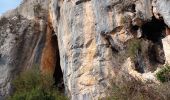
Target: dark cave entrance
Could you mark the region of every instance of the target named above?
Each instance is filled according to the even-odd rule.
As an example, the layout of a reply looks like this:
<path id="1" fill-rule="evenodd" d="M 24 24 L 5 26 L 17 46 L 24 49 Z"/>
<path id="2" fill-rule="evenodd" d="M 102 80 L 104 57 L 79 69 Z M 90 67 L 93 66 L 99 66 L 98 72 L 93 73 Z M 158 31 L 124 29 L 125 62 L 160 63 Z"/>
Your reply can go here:
<path id="1" fill-rule="evenodd" d="M 142 37 L 152 41 L 153 42 L 158 42 L 163 38 L 165 37 L 165 30 L 167 26 L 164 22 L 164 20 L 162 19 L 157 19 L 154 17 L 151 18 L 153 19 L 143 24 L 141 28 L 142 30 Z"/>
<path id="2" fill-rule="evenodd" d="M 151 17 L 153 18 L 149 21 L 144 23 L 141 27 L 142 32 L 142 36 L 141 38 L 145 41 L 149 41 L 148 44 L 149 42 L 149 47 L 148 47 L 143 44 L 142 47 L 143 48 L 147 48 L 148 51 L 147 52 L 148 57 L 144 56 L 147 54 L 142 54 L 142 52 L 140 49 L 138 52 L 135 64 L 135 68 L 139 73 L 143 73 L 149 71 L 155 71 L 159 66 L 164 64 L 165 62 L 165 57 L 164 53 L 163 46 L 161 39 L 163 39 L 166 35 L 165 31 L 167 26 L 164 22 L 164 20 L 162 19 L 156 19 L 155 17 Z M 143 62 L 146 57 L 148 59 L 150 64 L 149 66 L 144 63 L 146 62 Z M 135 27 L 136 30 L 139 27 Z M 146 67 L 147 65 L 147 69 Z M 144 60 L 141 60 L 142 59 Z"/>
<path id="3" fill-rule="evenodd" d="M 53 34 L 55 33 L 53 31 L 52 40 L 52 41 L 56 47 L 55 46 L 56 50 L 56 59 L 55 70 L 53 76 L 55 81 L 54 85 L 57 87 L 60 92 L 64 93 L 65 87 L 64 88 L 63 74 L 60 63 L 60 57 L 58 43 L 57 36 Z"/>
<path id="4" fill-rule="evenodd" d="M 154 17 L 152 17 L 152 20 L 144 24 L 143 23 L 142 29 L 143 37 L 153 42 L 152 43 L 150 46 L 148 50 L 150 51 L 148 51 L 149 55 L 149 59 L 152 64 L 153 65 L 160 64 L 164 64 L 165 62 L 165 57 L 163 49 L 163 45 L 161 39 L 165 37 L 166 35 L 165 31 L 167 26 L 164 21 L 163 19 L 157 19 Z"/>

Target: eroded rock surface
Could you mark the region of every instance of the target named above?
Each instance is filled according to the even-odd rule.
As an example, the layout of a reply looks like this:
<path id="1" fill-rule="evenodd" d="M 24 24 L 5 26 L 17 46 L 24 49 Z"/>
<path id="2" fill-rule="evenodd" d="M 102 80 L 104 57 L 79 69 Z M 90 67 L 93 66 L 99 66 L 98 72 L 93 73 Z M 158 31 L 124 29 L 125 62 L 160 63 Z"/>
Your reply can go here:
<path id="1" fill-rule="evenodd" d="M 24 11 L 29 15 L 33 17 L 34 16 L 34 20 L 33 18 L 27 18 L 28 16 L 22 12 L 17 11 L 19 10 L 25 10 L 21 8 L 26 5 L 24 3 L 28 1 L 24 1 L 21 5 L 21 6 L 1 16 L 0 23 L 0 74 L 1 72 L 0 79 L 0 97 L 6 96 L 6 95 L 10 94 L 11 88 L 11 83 L 10 83 L 14 76 L 18 74 L 20 72 L 29 68 L 32 68 L 32 66 L 37 66 L 40 62 L 42 53 L 42 49 L 44 48 L 46 32 L 46 24 L 47 22 L 45 17 L 43 18 L 38 18 L 39 14 L 33 10 L 30 11 L 35 13 L 34 14 L 36 15 L 31 15 L 28 11 Z M 46 15 L 43 11 L 44 15 L 42 17 Z M 34 6 L 36 5 L 31 5 Z"/>
<path id="2" fill-rule="evenodd" d="M 36 64 L 40 66 L 42 71 L 45 72 L 55 73 L 55 81 L 59 78 L 64 80 L 65 92 L 71 100 L 94 100 L 103 99 L 109 95 L 108 91 L 113 87 L 111 83 L 118 74 L 129 73 L 131 76 L 144 82 L 148 81 L 154 83 L 158 83 L 154 75 L 154 71 L 158 68 L 162 66 L 165 62 L 169 62 L 168 43 L 169 39 L 168 37 L 170 30 L 170 15 L 169 10 L 170 4 L 168 0 L 49 0 L 24 0 L 22 4 L 16 9 L 6 13 L 0 18 L 0 74 L 1 72 L 0 81 L 0 96 L 5 96 L 9 94 L 11 87 L 10 82 L 14 76 L 24 69 L 35 67 L 31 67 Z"/>
<path id="3" fill-rule="evenodd" d="M 162 44 L 161 40 L 164 36 L 161 35 L 164 34 L 165 27 L 159 20 L 158 22 L 158 26 L 164 27 L 162 30 L 155 31 L 157 26 L 151 27 L 158 19 L 154 20 L 153 16 L 152 1 L 144 0 L 115 0 L 117 1 L 109 0 L 105 1 L 101 0 L 74 0 L 66 1 L 58 0 L 60 1 L 52 0 L 51 5 L 50 14 L 53 21 L 53 26 L 58 37 L 58 41 L 60 50 L 61 66 L 63 70 L 64 76 L 64 80 L 66 88 L 66 93 L 70 96 L 72 100 L 80 100 L 96 99 L 104 97 L 107 95 L 107 91 L 110 85 L 109 82 L 117 75 L 115 75 L 119 70 L 123 64 L 120 60 L 127 57 L 124 55 L 117 55 L 126 52 L 126 42 L 133 38 L 145 38 L 148 42 L 142 44 L 142 53 L 140 49 L 138 54 L 137 52 L 138 65 L 141 65 L 144 73 L 156 70 L 155 66 L 159 67 L 159 65 L 164 64 L 165 60 L 164 55 L 164 51 L 162 54 Z M 156 36 L 155 35 L 156 39 L 149 34 L 153 32 L 160 34 Z M 150 28 L 154 30 L 145 30 L 145 27 Z M 153 57 L 152 52 L 156 53 Z M 151 76 L 155 77 L 153 74 Z"/>

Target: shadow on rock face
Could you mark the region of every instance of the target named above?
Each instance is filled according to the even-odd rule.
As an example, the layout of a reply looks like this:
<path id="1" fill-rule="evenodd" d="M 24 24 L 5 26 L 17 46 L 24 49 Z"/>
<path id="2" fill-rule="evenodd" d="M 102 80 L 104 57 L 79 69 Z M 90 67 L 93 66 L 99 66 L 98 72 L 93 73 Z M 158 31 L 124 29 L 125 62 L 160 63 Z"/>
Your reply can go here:
<path id="1" fill-rule="evenodd" d="M 64 86 L 63 75 L 62 70 L 60 64 L 60 57 L 58 44 L 57 40 L 57 36 L 56 35 L 52 37 L 52 41 L 55 43 L 56 47 L 56 63 L 55 70 L 53 76 L 55 80 L 55 84 L 59 90 L 59 91 L 64 92 L 65 87 Z"/>
<path id="2" fill-rule="evenodd" d="M 143 36 L 142 34 L 143 37 L 148 39 L 149 40 L 153 41 L 154 42 L 158 42 L 163 38 L 165 37 L 165 33 L 166 25 L 164 22 L 165 21 L 161 19 L 157 19 L 154 17 L 152 17 L 152 20 L 147 22 L 142 25 L 142 30 Z"/>
<path id="3" fill-rule="evenodd" d="M 167 26 L 164 22 L 165 21 L 161 19 L 157 19 L 154 17 L 151 18 L 153 19 L 149 21 L 144 23 L 141 27 L 142 33 L 142 37 L 145 42 L 142 42 L 145 44 L 142 44 L 141 50 L 146 50 L 144 51 L 140 51 L 140 53 L 138 52 L 136 59 L 135 65 L 137 69 L 138 72 L 143 73 L 146 71 L 154 71 L 156 70 L 158 66 L 163 65 L 165 62 L 165 56 L 163 48 L 163 45 L 161 39 L 165 37 L 165 30 Z M 142 68 L 141 65 L 144 64 L 144 65 Z M 142 63 L 143 62 L 145 63 Z M 146 63 L 147 62 L 149 63 Z"/>

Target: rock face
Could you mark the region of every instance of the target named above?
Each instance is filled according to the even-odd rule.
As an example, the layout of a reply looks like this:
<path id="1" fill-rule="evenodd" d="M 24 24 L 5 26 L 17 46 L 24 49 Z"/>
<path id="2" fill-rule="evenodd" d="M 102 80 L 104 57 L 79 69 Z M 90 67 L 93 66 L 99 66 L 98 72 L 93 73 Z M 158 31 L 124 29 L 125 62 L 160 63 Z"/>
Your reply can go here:
<path id="1" fill-rule="evenodd" d="M 46 35 L 46 18 L 42 19 L 41 17 L 41 19 L 36 16 L 40 15 L 32 9 L 29 13 L 26 9 L 28 8 L 22 9 L 28 3 L 32 2 L 28 0 L 22 3 L 21 6 L 12 11 L 1 16 L 0 23 L 0 74 L 1 72 L 0 79 L 0 97 L 4 96 L 9 94 L 11 90 L 11 86 L 10 83 L 11 79 L 21 71 L 31 67 L 39 64 L 41 59 L 42 51 L 44 47 Z M 34 17 L 33 19 L 29 18 L 28 19 L 28 15 Z M 38 3 L 35 3 L 34 8 L 34 10 L 37 4 Z M 43 12 L 41 13 L 44 13 L 42 17 L 47 15 Z M 31 12 L 34 12 L 34 15 L 31 15 Z M 26 14 L 22 13 L 24 12 L 28 13 Z M 22 10 L 21 12 L 18 10 Z M 32 1 L 33 4 L 33 0 Z"/>
<path id="2" fill-rule="evenodd" d="M 151 80 L 156 82 L 153 72 L 159 67 L 163 65 L 165 61 L 169 62 L 169 57 L 167 43 L 160 40 L 164 38 L 169 34 L 170 20 L 170 15 L 169 11 L 170 2 L 167 0 L 50 0 L 48 3 L 48 0 L 24 0 L 22 4 L 17 8 L 3 15 L 0 20 L 0 74 L 1 72 L 0 81 L 0 97 L 4 97 L 10 93 L 11 87 L 10 83 L 14 76 L 28 68 L 32 68 L 36 65 L 41 67 L 42 72 L 49 72 L 53 74 L 56 80 L 64 79 L 65 92 L 71 100 L 92 100 L 103 99 L 109 95 L 109 90 L 112 84 L 111 83 L 118 74 L 126 73 L 132 73 L 131 77 L 135 77 L 143 81 Z M 153 76 L 148 78 L 147 75 Z M 61 68 L 62 72 L 59 71 Z"/>
<path id="3" fill-rule="evenodd" d="M 163 17 L 163 18 L 165 22 L 168 26 L 169 28 L 170 26 L 170 18 L 169 13 L 170 15 L 169 11 L 170 13 L 169 4 L 170 6 L 170 1 L 168 0 L 153 0 L 153 7 L 155 8 L 152 8 L 156 10 L 154 11 L 158 13 L 156 13 L 159 17 Z"/>
<path id="4" fill-rule="evenodd" d="M 38 63 L 40 58 L 41 53 L 41 49 L 43 45 L 42 41 L 44 36 L 42 35 L 45 33 L 41 33 L 38 29 L 34 28 L 36 27 L 38 28 L 39 26 L 37 22 L 26 19 L 20 16 L 14 16 L 10 18 L 2 18 L 0 22 L 4 24 L 1 27 L 0 32 L 1 36 L 0 41 L 1 44 L 0 49 L 0 74 L 1 72 L 0 81 L 0 96 L 2 96 L 9 93 L 10 85 L 10 81 L 13 76 L 14 75 L 21 71 L 21 70 L 31 66 L 34 63 Z"/>
<path id="5" fill-rule="evenodd" d="M 164 50 L 167 63 L 170 63 L 170 47 L 169 49 L 170 45 L 170 36 L 168 36 L 162 40 L 164 45 L 163 44 L 164 48 L 163 46 Z"/>

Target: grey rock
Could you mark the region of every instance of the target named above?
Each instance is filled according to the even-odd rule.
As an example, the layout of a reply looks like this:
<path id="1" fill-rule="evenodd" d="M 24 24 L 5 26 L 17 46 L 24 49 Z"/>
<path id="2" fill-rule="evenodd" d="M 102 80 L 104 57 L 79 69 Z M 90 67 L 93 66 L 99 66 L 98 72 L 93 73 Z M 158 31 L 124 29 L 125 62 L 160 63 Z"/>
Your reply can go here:
<path id="1" fill-rule="evenodd" d="M 41 65 L 43 60 L 43 50 L 49 48 L 48 46 L 47 39 L 57 35 L 57 42 L 52 44 L 59 47 L 59 52 L 57 52 L 60 56 L 60 64 L 63 74 L 63 78 L 65 87 L 65 91 L 71 100 L 93 100 L 104 99 L 109 95 L 108 91 L 111 86 L 110 82 L 116 77 L 116 73 L 122 72 L 122 66 L 125 67 L 127 63 L 130 68 L 129 72 L 135 72 L 138 76 L 142 75 L 130 67 L 136 67 L 127 55 L 127 43 L 137 37 L 139 40 L 143 40 L 141 44 L 140 52 L 137 52 L 136 56 L 136 61 L 140 64 L 139 68 L 146 67 L 141 71 L 148 72 L 153 71 L 148 67 L 153 66 L 152 61 L 149 60 L 151 48 L 155 45 L 156 59 L 161 63 L 153 63 L 157 66 L 164 62 L 164 50 L 166 59 L 169 58 L 168 51 L 158 45 L 152 41 L 143 36 L 142 28 L 143 23 L 141 25 L 133 23 L 133 19 L 137 18 L 141 19 L 142 22 L 146 23 L 151 20 L 153 15 L 157 18 L 163 17 L 166 25 L 170 26 L 170 15 L 169 10 L 170 2 L 167 0 L 49 0 L 24 0 L 18 8 L 7 12 L 1 16 L 0 21 L 0 93 L 0 99 L 10 94 L 11 90 L 11 80 L 21 71 L 23 71 L 29 68 L 33 68 L 33 65 Z M 48 38 L 48 31 L 52 31 L 52 32 Z M 136 25 L 138 29 L 132 29 Z M 45 54 L 47 57 L 52 55 Z M 163 47 L 167 45 L 163 43 Z M 126 64 L 127 58 L 129 59 Z M 115 53 L 113 49 L 117 51 Z"/>

